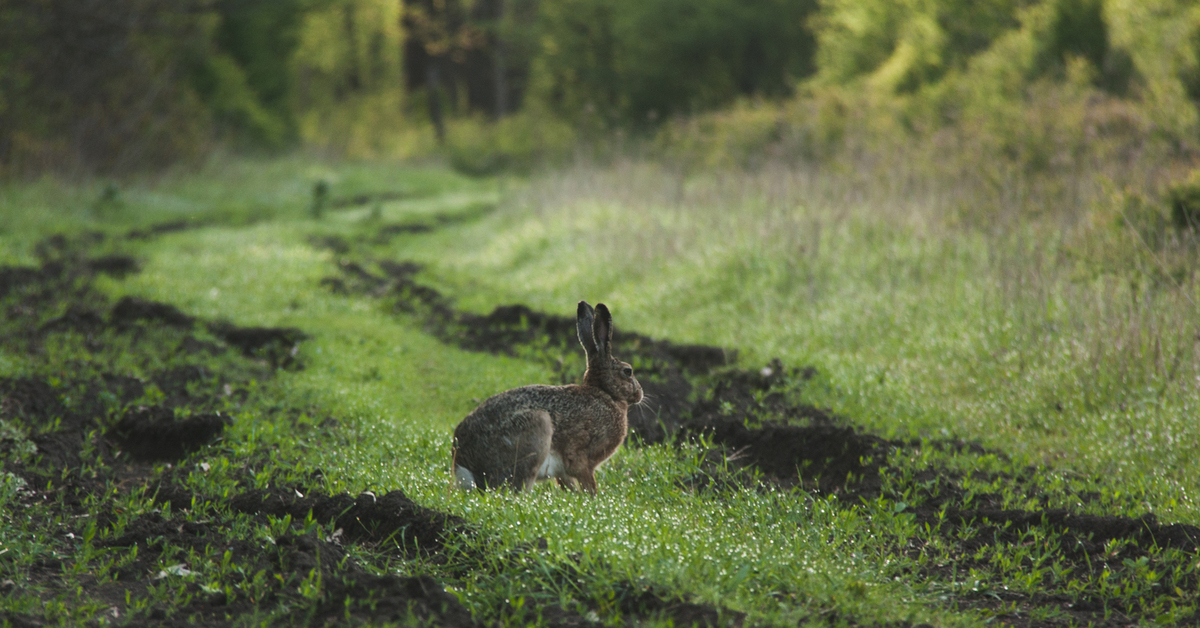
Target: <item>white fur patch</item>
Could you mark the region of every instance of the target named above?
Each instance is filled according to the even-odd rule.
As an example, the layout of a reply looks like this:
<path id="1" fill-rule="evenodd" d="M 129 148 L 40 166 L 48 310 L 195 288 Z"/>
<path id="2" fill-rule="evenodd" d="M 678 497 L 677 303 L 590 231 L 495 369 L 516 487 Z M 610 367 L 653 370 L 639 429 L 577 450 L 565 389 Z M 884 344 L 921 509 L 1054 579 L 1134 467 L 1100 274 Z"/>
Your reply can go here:
<path id="1" fill-rule="evenodd" d="M 463 490 L 471 490 L 476 488 L 476 483 L 473 473 L 460 465 L 455 465 L 455 475 L 459 488 Z"/>
<path id="2" fill-rule="evenodd" d="M 564 467 L 561 459 L 556 452 L 551 452 L 543 462 L 539 468 L 537 474 L 537 479 L 542 480 L 564 476 Z"/>

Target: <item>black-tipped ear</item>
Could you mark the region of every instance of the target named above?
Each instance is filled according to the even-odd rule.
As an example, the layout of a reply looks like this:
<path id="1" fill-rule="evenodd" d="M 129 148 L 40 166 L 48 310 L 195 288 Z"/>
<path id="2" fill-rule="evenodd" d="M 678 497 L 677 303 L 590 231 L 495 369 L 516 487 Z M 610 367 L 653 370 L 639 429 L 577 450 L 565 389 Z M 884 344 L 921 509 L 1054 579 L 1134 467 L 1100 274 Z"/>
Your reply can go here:
<path id="1" fill-rule="evenodd" d="M 593 329 L 594 311 L 591 305 L 584 301 L 579 301 L 577 309 L 577 332 L 578 338 L 585 351 L 589 360 L 594 356 L 598 355 L 598 351 L 596 345 L 593 335 Z"/>
<path id="2" fill-rule="evenodd" d="M 605 357 L 611 357 L 611 346 L 613 335 L 612 317 L 609 311 L 605 305 L 601 303 L 596 306 L 592 332 L 597 348 L 597 355 Z"/>

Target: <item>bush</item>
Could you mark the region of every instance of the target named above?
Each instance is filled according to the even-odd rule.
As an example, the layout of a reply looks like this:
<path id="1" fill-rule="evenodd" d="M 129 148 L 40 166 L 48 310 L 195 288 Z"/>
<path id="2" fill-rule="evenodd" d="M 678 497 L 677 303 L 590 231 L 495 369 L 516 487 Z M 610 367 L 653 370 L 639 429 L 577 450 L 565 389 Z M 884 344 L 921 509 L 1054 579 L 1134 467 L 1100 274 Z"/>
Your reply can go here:
<path id="1" fill-rule="evenodd" d="M 461 119 L 451 124 L 448 134 L 445 149 L 454 169 L 469 176 L 484 176 L 506 171 L 524 174 L 538 166 L 561 162 L 571 155 L 577 137 L 573 127 L 550 114 L 529 109 L 494 123 L 480 117 Z"/>
<path id="2" fill-rule="evenodd" d="M 1189 178 L 1170 187 L 1167 194 L 1172 220 L 1177 229 L 1200 229 L 1200 170 L 1193 170 Z"/>
<path id="3" fill-rule="evenodd" d="M 29 0 L 10 0 L 0 12 L 0 175 L 23 175 L 48 170 L 121 174 L 143 169 L 153 169 L 205 154 L 219 134 L 257 144 L 278 145 L 291 136 L 290 87 L 285 69 L 294 47 L 293 25 L 310 2 L 304 0 L 213 3 L 207 0 L 112 0 L 100 3 Z"/>
<path id="4" fill-rule="evenodd" d="M 112 172 L 150 166 L 197 154 L 207 140 L 205 111 L 176 62 L 204 46 L 206 35 L 198 1 L 129 0 L 95 3 L 12 0 L 0 12 L 0 142 L 0 174 L 23 175 L 47 169 Z"/>
<path id="5" fill-rule="evenodd" d="M 796 81 L 812 74 L 815 41 L 807 24 L 818 5 L 814 0 L 568 0 L 542 3 L 539 28 L 541 46 L 532 62 L 531 95 L 570 120 L 598 117 L 604 125 L 653 126 L 675 114 L 691 113 L 729 104 L 737 98 L 752 95 L 775 97 L 791 95 Z"/>

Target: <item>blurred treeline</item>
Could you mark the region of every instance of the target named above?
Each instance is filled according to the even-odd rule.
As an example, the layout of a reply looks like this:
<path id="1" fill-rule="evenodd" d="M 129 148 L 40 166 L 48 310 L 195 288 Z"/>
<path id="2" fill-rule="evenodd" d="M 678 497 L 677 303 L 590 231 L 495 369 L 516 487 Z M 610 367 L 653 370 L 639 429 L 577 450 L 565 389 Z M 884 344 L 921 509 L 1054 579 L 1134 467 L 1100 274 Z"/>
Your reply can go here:
<path id="1" fill-rule="evenodd" d="M 364 0 L 4 0 L 0 8 L 0 174 L 12 177 L 45 172 L 120 174 L 195 159 L 222 145 L 240 150 L 281 150 L 303 145 L 347 156 L 410 156 L 445 151 L 459 168 L 477 172 L 532 163 L 622 138 L 648 138 L 644 145 L 687 163 L 747 166 L 768 158 L 821 160 L 834 153 L 921 141 L 965 143 L 1025 169 L 1054 168 L 1100 146 L 1108 157 L 1127 158 L 1148 148 L 1189 155 L 1200 141 L 1200 4 L 1181 0 Z"/>

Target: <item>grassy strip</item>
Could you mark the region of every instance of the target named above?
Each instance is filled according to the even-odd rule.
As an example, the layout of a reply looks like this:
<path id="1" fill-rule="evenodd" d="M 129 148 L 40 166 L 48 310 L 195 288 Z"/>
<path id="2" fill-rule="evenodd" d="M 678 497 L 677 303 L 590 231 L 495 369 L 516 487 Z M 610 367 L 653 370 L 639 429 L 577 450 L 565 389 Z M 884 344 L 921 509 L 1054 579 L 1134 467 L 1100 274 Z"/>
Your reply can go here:
<path id="1" fill-rule="evenodd" d="M 537 181 L 502 211 L 469 228 L 396 242 L 390 254 L 430 265 L 430 278 L 470 311 L 487 312 L 495 303 L 518 302 L 550 311 L 582 295 L 618 303 L 625 324 L 651 335 L 737 348 L 751 365 L 774 359 L 816 367 L 823 382 L 812 399 L 885 434 L 963 437 L 1086 476 L 1119 478 L 1120 492 L 1137 494 L 1145 509 L 1190 522 L 1200 519 L 1195 463 L 1200 434 L 1193 418 L 1200 396 L 1195 345 L 1196 281 L 1165 279 L 1159 263 L 1178 264 L 1194 250 L 1184 241 L 1149 252 L 1136 243 L 1120 212 L 1135 220 L 1136 193 L 1126 191 L 1096 200 L 1086 217 L 1064 227 L 1056 219 L 992 233 L 950 227 L 953 209 L 891 192 L 897 181 L 819 171 L 774 169 L 748 174 L 702 174 L 686 179 L 651 164 L 632 163 L 608 169 L 582 168 Z"/>

